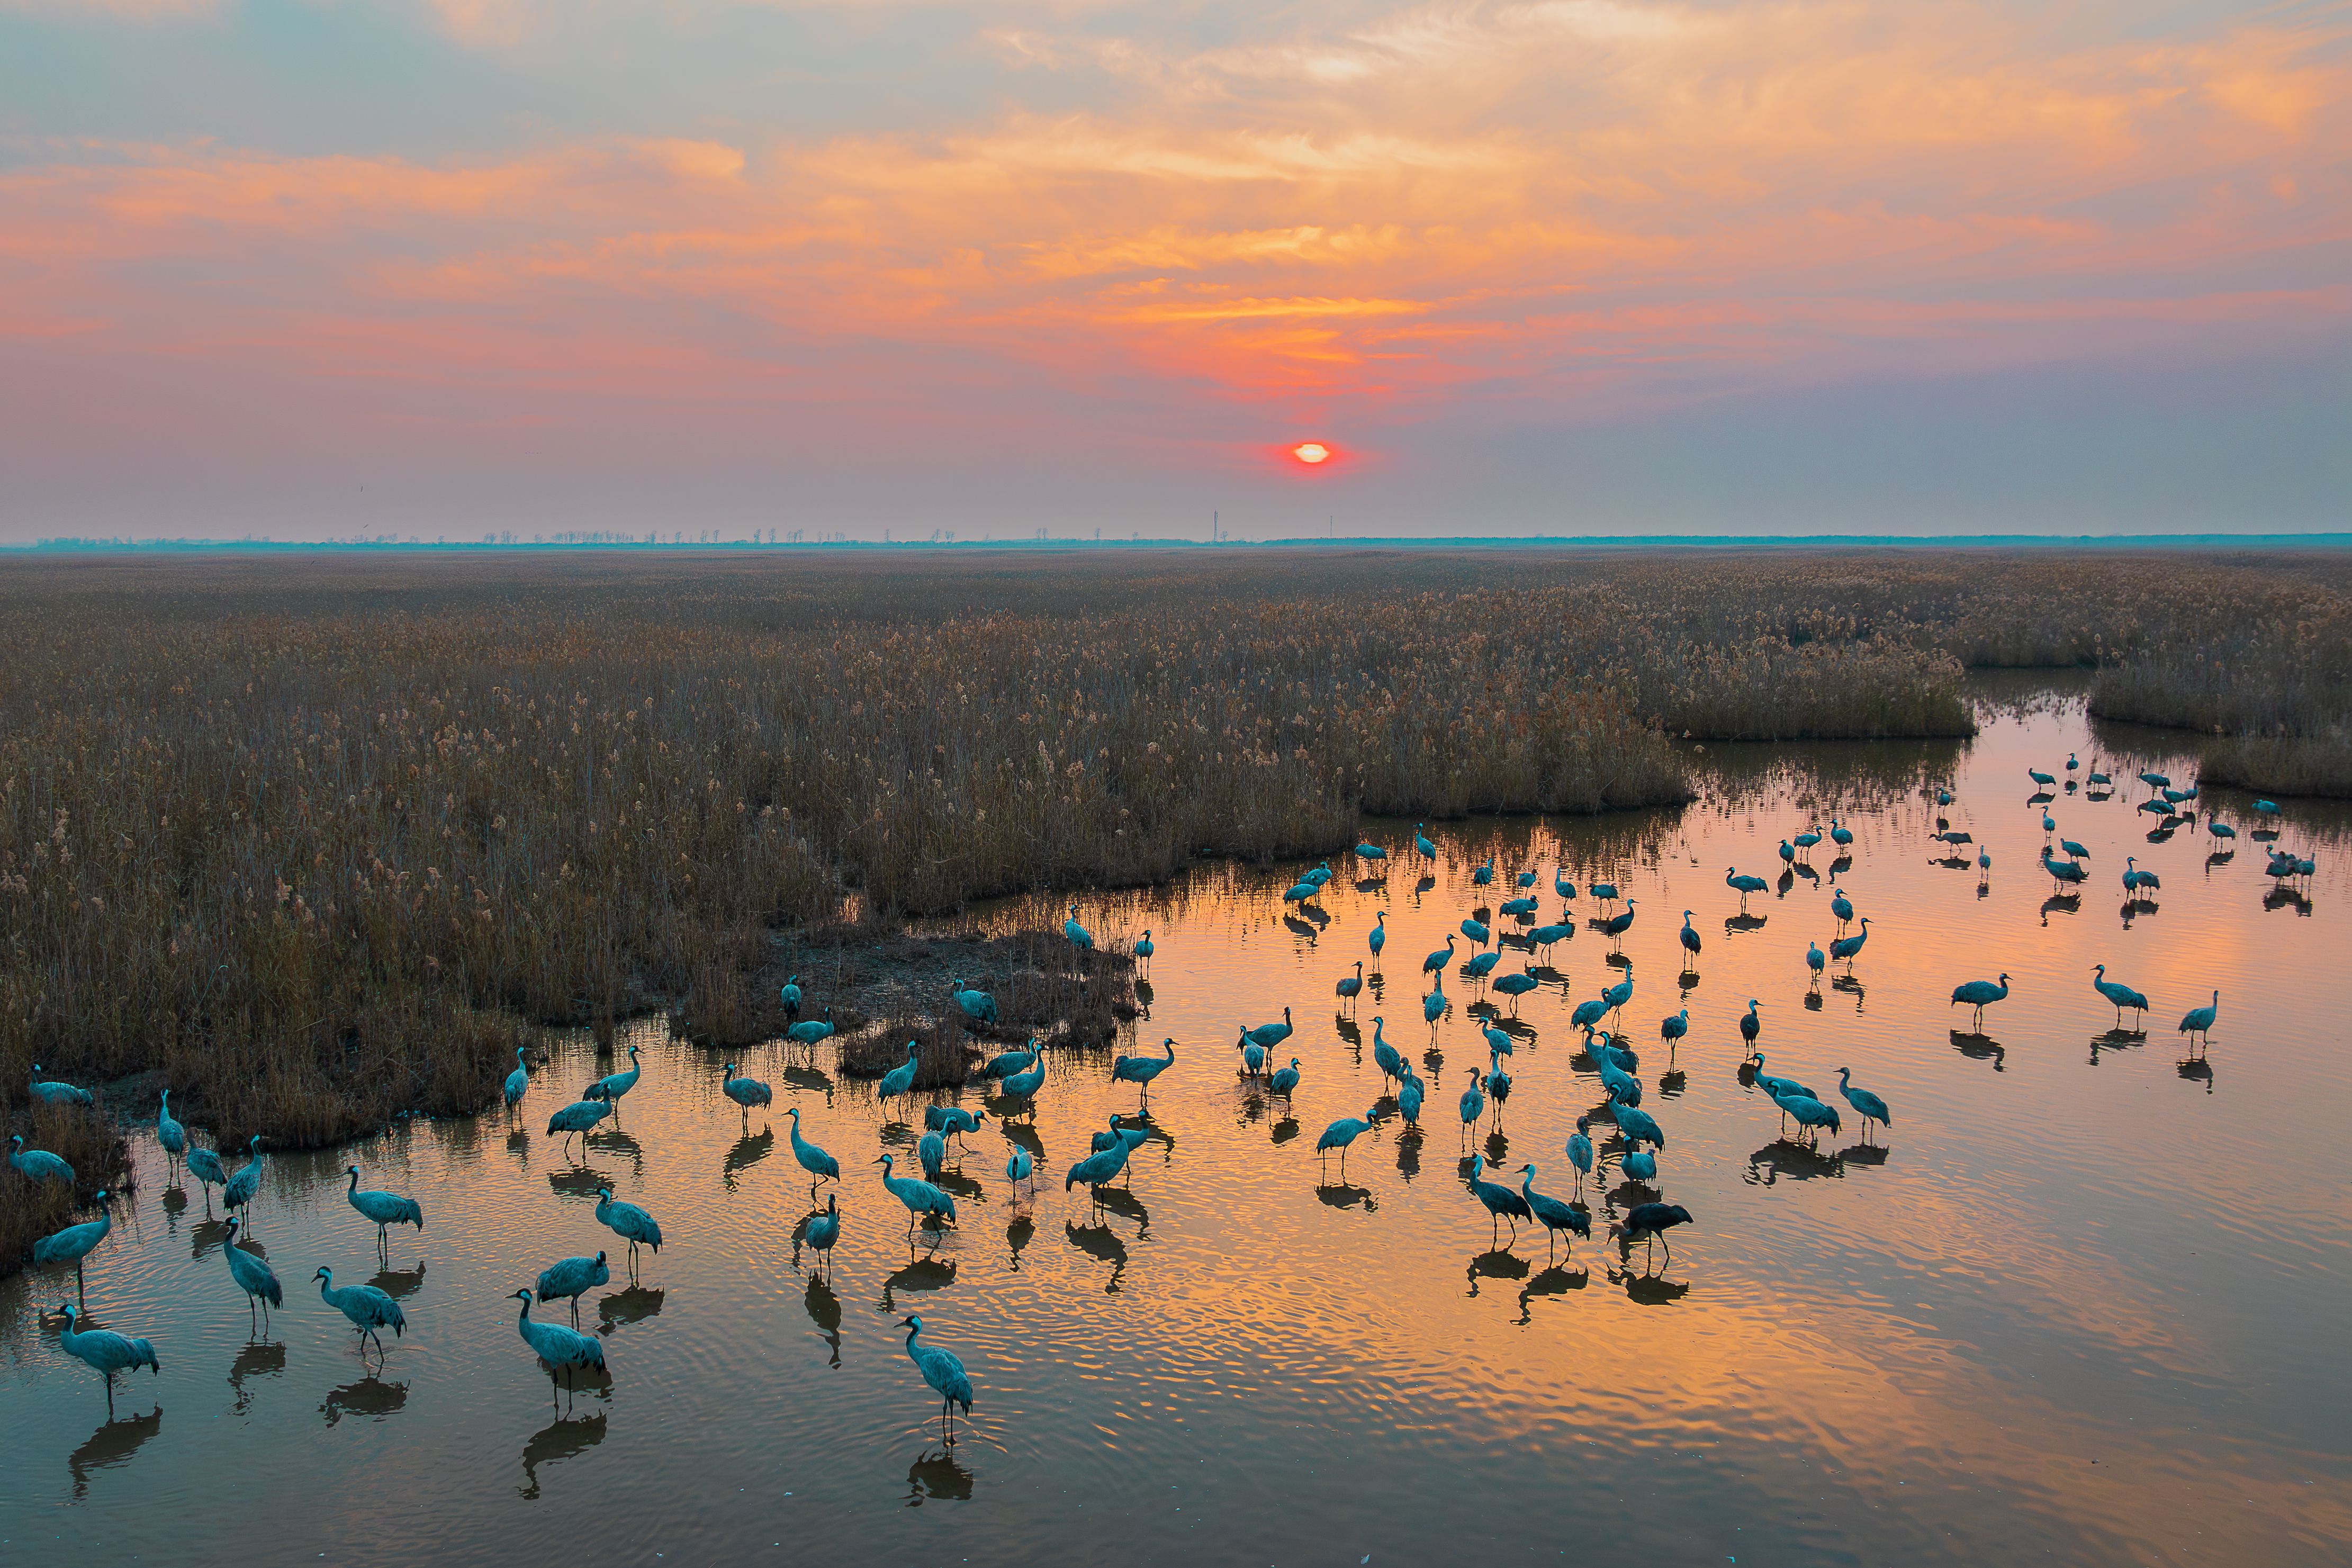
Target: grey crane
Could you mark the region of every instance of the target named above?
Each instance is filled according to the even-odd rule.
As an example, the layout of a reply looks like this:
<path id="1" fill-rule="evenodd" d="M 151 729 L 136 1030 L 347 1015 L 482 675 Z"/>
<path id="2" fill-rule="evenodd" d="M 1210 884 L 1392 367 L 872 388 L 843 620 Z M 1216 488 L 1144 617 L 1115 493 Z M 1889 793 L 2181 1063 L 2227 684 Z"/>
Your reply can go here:
<path id="1" fill-rule="evenodd" d="M 74 1169 L 60 1157 L 47 1151 L 26 1148 L 24 1136 L 16 1135 L 12 1138 L 10 1163 L 19 1173 L 33 1181 L 54 1181 L 62 1183 L 70 1188 L 76 1181 Z"/>
<path id="2" fill-rule="evenodd" d="M 379 1253 L 388 1250 L 388 1226 L 396 1223 L 413 1225 L 421 1233 L 425 1224 L 420 1206 L 414 1199 L 387 1192 L 358 1190 L 357 1184 L 361 1173 L 360 1167 L 354 1164 L 348 1167 L 347 1203 L 355 1211 L 379 1226 Z"/>
<path id="3" fill-rule="evenodd" d="M 184 1159 L 187 1146 L 186 1133 L 184 1125 L 170 1115 L 168 1108 L 169 1089 L 162 1092 L 156 1128 L 157 1142 L 167 1152 L 167 1179 L 171 1164 Z"/>
<path id="4" fill-rule="evenodd" d="M 612 1105 L 600 1100 L 584 1099 L 563 1107 L 551 1117 L 548 1128 L 549 1135 L 562 1134 L 567 1143 L 572 1135 L 578 1134 L 583 1135 L 612 1112 Z"/>
<path id="5" fill-rule="evenodd" d="M 1336 1148 L 1341 1154 L 1341 1179 L 1344 1184 L 1346 1155 L 1353 1142 L 1372 1126 L 1371 1112 L 1368 1111 L 1365 1118 L 1343 1118 L 1333 1121 L 1318 1137 L 1316 1149 L 1328 1166 L 1328 1153 Z"/>
<path id="6" fill-rule="evenodd" d="M 887 1099 L 905 1094 L 911 1090 L 918 1069 L 919 1041 L 910 1039 L 907 1044 L 905 1060 L 883 1075 L 877 1089 L 877 1098 Z"/>
<path id="7" fill-rule="evenodd" d="M 56 1311 L 66 1319 L 66 1326 L 60 1334 L 60 1345 L 65 1351 L 104 1375 L 110 1418 L 115 1373 L 145 1365 L 160 1376 L 160 1363 L 152 1342 L 142 1338 L 132 1338 L 105 1330 L 77 1331 L 78 1308 L 70 1303 L 61 1304 Z"/>
<path id="8" fill-rule="evenodd" d="M 1851 1107 L 1864 1118 L 1864 1133 L 1867 1137 L 1870 1122 L 1874 1121 L 1891 1128 L 1891 1110 L 1885 1100 L 1872 1091 L 1853 1087 L 1850 1081 L 1851 1068 L 1843 1067 L 1839 1069 L 1842 1095 Z"/>
<path id="9" fill-rule="evenodd" d="M 799 1106 L 788 1107 L 787 1114 L 792 1120 L 791 1143 L 793 1156 L 803 1170 L 812 1175 L 811 1199 L 813 1203 L 817 1186 L 826 1180 L 840 1181 L 840 1167 L 835 1156 L 806 1140 L 802 1134 Z"/>
<path id="10" fill-rule="evenodd" d="M 2106 980 L 2105 973 L 2105 964 L 2095 965 L 2095 989 L 2116 1008 L 2116 1027 L 2121 1027 L 2120 1014 L 2127 1006 L 2144 1015 L 2150 1006 L 2145 995 L 2120 982 Z"/>
<path id="11" fill-rule="evenodd" d="M 1611 1225 L 1609 1235 L 1628 1247 L 1636 1239 L 1664 1247 L 1671 1264 L 1671 1247 L 1664 1241 L 1664 1233 L 1675 1226 L 1694 1222 L 1690 1212 L 1683 1205 L 1652 1202 L 1637 1205 L 1629 1212 L 1624 1222 Z"/>
<path id="12" fill-rule="evenodd" d="M 589 1086 L 583 1093 L 583 1100 L 600 1100 L 609 1103 L 617 1116 L 622 1098 L 637 1085 L 642 1077 L 639 1047 L 633 1045 L 627 1049 L 632 1066 L 628 1069 L 607 1075 Z"/>
<path id="13" fill-rule="evenodd" d="M 43 1081 L 37 1076 L 43 1069 L 41 1064 L 34 1063 L 31 1069 L 32 1077 L 30 1089 L 33 1097 L 48 1105 L 74 1104 L 86 1108 L 94 1106 L 94 1098 L 89 1091 L 62 1081 Z"/>
<path id="14" fill-rule="evenodd" d="M 257 1194 L 261 1173 L 260 1136 L 257 1134 L 248 1142 L 248 1163 L 229 1177 L 225 1186 L 225 1206 L 232 1211 L 244 1210 L 247 1231 L 251 1229 L 250 1205 Z"/>
<path id="15" fill-rule="evenodd" d="M 601 1251 L 593 1257 L 577 1256 L 562 1258 L 540 1274 L 537 1285 L 538 1299 L 542 1304 L 559 1298 L 569 1298 L 574 1326 L 578 1321 L 578 1298 L 590 1289 L 608 1283 L 610 1279 L 606 1252 Z"/>
<path id="16" fill-rule="evenodd" d="M 1546 1227 L 1548 1237 L 1548 1257 L 1549 1246 L 1556 1246 L 1558 1234 L 1562 1231 L 1590 1238 L 1591 1220 L 1587 1213 L 1552 1196 L 1536 1192 L 1531 1185 L 1538 1168 L 1529 1163 L 1523 1167 L 1523 1180 L 1520 1194 L 1532 1217 Z"/>
<path id="17" fill-rule="evenodd" d="M 748 1110 L 754 1105 L 766 1106 L 772 1103 L 772 1089 L 769 1084 L 745 1077 L 735 1077 L 736 1064 L 730 1061 L 722 1069 L 722 1093 L 740 1107 L 741 1123 L 748 1129 Z"/>
<path id="18" fill-rule="evenodd" d="M 664 1239 L 660 1226 L 646 1210 L 635 1205 L 614 1199 L 612 1189 L 608 1186 L 599 1189 L 599 1200 L 594 1214 L 596 1220 L 629 1243 L 629 1258 L 633 1268 L 639 1245 L 649 1246 L 657 1256 Z"/>
<path id="19" fill-rule="evenodd" d="M 551 1388 L 559 1368 L 568 1375 L 575 1369 L 605 1370 L 605 1353 L 599 1340 L 560 1324 L 533 1321 L 530 1316 L 532 1295 L 527 1287 L 512 1293 L 522 1304 L 518 1323 L 518 1333 L 550 1370 Z"/>
<path id="20" fill-rule="evenodd" d="M 1490 1215 L 1490 1244 L 1494 1243 L 1496 1226 L 1505 1218 L 1512 1221 L 1512 1244 L 1516 1243 L 1516 1218 L 1533 1216 L 1529 1203 L 1523 1195 L 1506 1185 L 1483 1180 L 1484 1154 L 1474 1155 L 1472 1171 L 1467 1180 L 1468 1190 Z"/>
<path id="21" fill-rule="evenodd" d="M 1980 1028 L 1985 1006 L 2007 998 L 2011 993 L 2010 976 L 2002 972 L 1997 984 L 1979 980 L 1965 983 L 1952 990 L 1951 1005 L 1966 1004 L 1972 1006 L 1975 1026 Z"/>
<path id="22" fill-rule="evenodd" d="M 803 1240 L 829 1263 L 841 1232 L 841 1223 L 837 1204 L 837 1194 L 828 1194 L 826 1208 L 822 1214 L 812 1216 L 803 1231 Z M 1027 1157 L 1024 1150 L 1019 1153 L 1024 1161 Z"/>
<path id="23" fill-rule="evenodd" d="M 530 1079 L 526 1052 L 522 1047 L 516 1049 L 516 1067 L 504 1081 L 503 1091 L 504 1105 L 511 1116 L 529 1089 Z"/>
<path id="24" fill-rule="evenodd" d="M 911 1237 L 916 1219 L 929 1215 L 941 1216 L 952 1223 L 958 1218 L 953 1197 L 927 1181 L 895 1176 L 895 1156 L 887 1153 L 872 1163 L 883 1165 L 882 1184 L 908 1210 L 909 1215 L 908 1233 Z M 1122 1144 L 1118 1152 L 1123 1162 L 1126 1146 Z"/>
<path id="25" fill-rule="evenodd" d="M 77 1298 L 86 1303 L 84 1289 L 84 1260 L 110 1231 L 110 1193 L 100 1192 L 95 1198 L 100 1213 L 97 1220 L 68 1226 L 34 1242 L 31 1259 L 36 1267 L 49 1267 L 71 1261 L 77 1269 Z"/>
<path id="26" fill-rule="evenodd" d="M 283 1287 L 266 1259 L 236 1244 L 236 1234 L 240 1222 L 232 1216 L 226 1223 L 223 1251 L 232 1280 L 248 1297 L 249 1328 L 253 1324 L 255 1305 L 261 1303 L 258 1332 L 268 1332 L 268 1309 L 283 1306 Z"/>
<path id="27" fill-rule="evenodd" d="M 212 1185 L 225 1185 L 228 1178 L 216 1152 L 198 1146 L 187 1148 L 185 1154 L 185 1166 L 198 1180 L 206 1203 L 207 1217 L 211 1215 L 209 1190 Z"/>
<path id="28" fill-rule="evenodd" d="M 959 1404 L 968 1416 L 975 1401 L 972 1384 L 960 1359 L 944 1349 L 919 1342 L 925 1327 L 919 1314 L 910 1314 L 901 1321 L 908 1331 L 906 1342 L 907 1351 L 926 1384 L 942 1397 L 941 1418 L 945 1446 L 954 1444 L 950 1407 Z"/>
<path id="29" fill-rule="evenodd" d="M 400 1338 L 404 1329 L 404 1314 L 396 1301 L 376 1287 L 363 1284 L 337 1288 L 332 1284 L 332 1269 L 322 1266 L 314 1275 L 322 1300 L 341 1312 L 358 1332 L 362 1342 L 373 1342 L 381 1358 L 383 1352 L 379 1330 L 390 1326 Z"/>

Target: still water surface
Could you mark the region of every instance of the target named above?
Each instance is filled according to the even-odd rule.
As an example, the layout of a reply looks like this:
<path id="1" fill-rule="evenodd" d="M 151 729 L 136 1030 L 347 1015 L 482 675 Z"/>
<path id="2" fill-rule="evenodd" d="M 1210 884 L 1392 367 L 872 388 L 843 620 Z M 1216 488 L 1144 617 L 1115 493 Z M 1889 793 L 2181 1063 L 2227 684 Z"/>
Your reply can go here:
<path id="1" fill-rule="evenodd" d="M 2047 809 L 2094 857 L 2080 901 L 2052 900 L 2028 765 L 2194 773 L 2177 737 L 2087 725 L 2072 693 L 2014 682 L 1987 687 L 1989 723 L 1975 742 L 1714 749 L 1706 801 L 1675 814 L 1446 825 L 1424 878 L 1406 823 L 1374 829 L 1397 856 L 1385 886 L 1357 887 L 1353 859 L 1305 916 L 1277 902 L 1295 874 L 1215 869 L 1160 892 L 1086 901 L 1098 935 L 1155 934 L 1143 1042 L 1179 1041 L 1131 1185 L 1097 1211 L 1059 1175 L 1136 1089 L 1109 1082 L 1109 1052 L 1058 1053 L 1037 1103 L 1038 1196 L 1014 1204 L 997 1117 L 969 1140 L 959 1227 L 913 1241 L 871 1158 L 911 1148 L 920 1114 L 836 1073 L 829 1053 L 747 1052 L 778 1104 L 742 1121 L 718 1091 L 723 1058 L 645 1029 L 646 1079 L 577 1162 L 541 1130 L 605 1063 L 570 1039 L 538 1071 L 524 1116 L 418 1125 L 345 1150 L 269 1156 L 255 1220 L 289 1299 L 255 1339 L 199 1192 L 172 1190 L 152 1140 L 141 1147 L 140 1192 L 89 1266 L 89 1307 L 106 1325 L 155 1341 L 163 1372 L 126 1380 L 115 1408 L 36 1310 L 71 1293 L 70 1273 L 0 1284 L 8 1441 L 0 1558 L 30 1562 L 401 1563 L 426 1551 L 595 1563 L 758 1560 L 1329 1563 L 1606 1559 L 1669 1562 L 2342 1562 L 2352 1550 L 2347 1416 L 2347 892 L 2342 811 L 2293 803 L 2284 840 L 2320 860 L 2306 897 L 2275 898 L 2252 839 L 2218 862 L 2202 824 L 2151 845 L 2136 781 L 2104 803 L 2061 792 Z M 1694 1213 L 1666 1261 L 1529 1232 L 1499 1252 L 1462 1180 L 1468 1151 L 1572 1195 L 1563 1139 L 1604 1097 L 1568 1014 L 1622 974 L 1588 898 L 1517 1012 L 1512 1095 L 1465 1140 L 1454 1101 L 1484 1048 L 1463 946 L 1435 1030 L 1422 1022 L 1420 959 L 1531 865 L 1549 921 L 1560 863 L 1639 900 L 1622 1027 L 1667 1140 L 1655 1189 Z M 604 1182 L 661 1219 L 668 1245 L 581 1303 L 613 1373 L 558 1407 L 505 1299 L 554 1258 L 616 1245 L 591 1212 Z M 1808 1149 L 1737 1072 L 1750 996 L 1772 1068 L 1834 1097 L 1839 1066 L 1891 1102 L 1895 1125 L 1865 1146 L 1855 1120 Z M 1434 1083 L 1418 1137 L 1384 1104 L 1375 1130 L 1323 1175 L 1315 1136 L 1382 1097 L 1370 1049 L 1374 1015 Z M 787 1103 L 843 1164 L 845 1233 L 826 1284 L 792 1241 L 809 1194 L 788 1144 Z M 305 1280 L 322 1264 L 399 1296 L 409 1322 L 378 1370 Z M 979 1404 L 950 1451 L 897 1324 L 913 1310 L 971 1371 Z M 1294 1113 L 1236 1076 L 1235 1032 L 1288 1006 L 1304 1075 Z M 1834 814 L 1857 835 L 1843 870 L 1826 841 L 1739 924 L 1727 865 L 1781 882 L 1778 841 Z M 340 1177 L 355 1160 L 367 1185 L 417 1196 L 428 1228 L 394 1233 L 385 1270 Z M 1811 989 L 1805 946 L 1833 935 L 1832 881 L 1873 922 L 1851 976 Z M 2155 1003 L 2145 1037 L 2119 1036 L 2089 980 L 2098 962 Z M 1386 909 L 1385 972 L 1350 1011 L 1332 999 Z M 2015 990 L 1976 1033 L 1950 987 L 2007 970 Z M 1992 872 L 1937 863 L 1938 814 L 1990 851 Z M 2172 1026 L 2217 987 L 2223 1011 L 2201 1058 Z M 1632 1202 L 1603 1122 L 1599 1227 Z M 2130 854 L 2165 886 L 2129 909 L 2117 879 Z M 1657 1020 L 1687 1005 L 1692 1026 L 1669 1064 Z M 1706 944 L 1688 978 L 1676 936 L 1685 907 Z M 2243 833 L 2255 825 L 2241 796 L 2208 797 Z"/>

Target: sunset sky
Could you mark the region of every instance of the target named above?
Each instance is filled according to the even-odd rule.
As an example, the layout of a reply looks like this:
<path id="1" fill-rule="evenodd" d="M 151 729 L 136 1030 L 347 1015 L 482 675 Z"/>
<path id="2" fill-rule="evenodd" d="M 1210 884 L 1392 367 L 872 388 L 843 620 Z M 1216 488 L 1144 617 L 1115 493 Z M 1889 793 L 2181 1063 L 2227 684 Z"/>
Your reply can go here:
<path id="1" fill-rule="evenodd" d="M 802 531 L 1205 536 L 1213 509 L 1240 535 L 2297 530 L 2352 524 L 2352 4 L 1542 0 L 1531 4 L 914 3 L 795 0 L 0 0 L 0 539 L 65 533 L 481 536 L 483 530 Z M 1335 455 L 1312 468 L 1285 455 L 1310 439 Z"/>

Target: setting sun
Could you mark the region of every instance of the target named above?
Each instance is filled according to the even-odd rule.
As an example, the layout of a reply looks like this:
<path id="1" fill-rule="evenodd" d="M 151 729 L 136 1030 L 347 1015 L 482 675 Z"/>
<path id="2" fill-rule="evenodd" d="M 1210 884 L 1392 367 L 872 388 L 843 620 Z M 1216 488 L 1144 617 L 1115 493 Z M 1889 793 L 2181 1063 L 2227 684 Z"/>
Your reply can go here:
<path id="1" fill-rule="evenodd" d="M 1306 442 L 1292 448 L 1292 455 L 1301 462 L 1309 465 L 1318 465 L 1326 461 L 1331 454 L 1328 448 L 1320 443 Z"/>

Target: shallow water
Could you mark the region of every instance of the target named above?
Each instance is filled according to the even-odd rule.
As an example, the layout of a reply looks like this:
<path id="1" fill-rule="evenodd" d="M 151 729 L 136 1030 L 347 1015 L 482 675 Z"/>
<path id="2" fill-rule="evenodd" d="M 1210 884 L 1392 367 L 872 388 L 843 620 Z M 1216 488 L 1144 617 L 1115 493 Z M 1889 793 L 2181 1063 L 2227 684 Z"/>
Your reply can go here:
<path id="1" fill-rule="evenodd" d="M 70 1272 L 0 1284 L 9 1450 L 0 1553 L 27 1561 L 399 1562 L 428 1550 L 593 1563 L 728 1559 L 1340 1563 L 1570 1557 L 1758 1563 L 1877 1561 L 2341 1562 L 2352 1546 L 2344 1408 L 2347 1085 L 2344 813 L 2291 802 L 2285 840 L 2321 861 L 2306 897 L 2273 900 L 2256 843 L 2215 864 L 2202 824 L 2151 845 L 2137 783 L 2101 804 L 2062 793 L 2048 809 L 2095 857 L 2080 905 L 2052 901 L 2026 770 L 2078 754 L 2191 774 L 2176 736 L 2087 725 L 2070 692 L 2019 679 L 1984 686 L 1996 717 L 1975 742 L 1713 749 L 1707 798 L 1681 813 L 1447 825 L 1423 879 L 1404 823 L 1372 832 L 1399 856 L 1385 887 L 1357 888 L 1354 861 L 1304 916 L 1277 904 L 1295 873 L 1213 869 L 1162 893 L 1084 900 L 1097 933 L 1154 932 L 1144 1042 L 1179 1041 L 1127 1191 L 1096 1211 L 1059 1178 L 1108 1115 L 1137 1104 L 1103 1052 L 1057 1053 L 1037 1104 L 1038 1195 L 1014 1205 L 997 1118 L 971 1137 L 958 1227 L 913 1240 L 870 1160 L 919 1132 L 819 1053 L 749 1052 L 778 1102 L 743 1122 L 718 1089 L 722 1058 L 645 1029 L 646 1078 L 577 1163 L 541 1130 L 601 1065 L 585 1039 L 559 1043 L 512 1130 L 500 1116 L 416 1126 L 346 1150 L 268 1156 L 255 1220 L 288 1296 L 267 1337 L 250 1336 L 200 1192 L 171 1190 L 152 1142 L 141 1147 L 140 1192 L 89 1268 L 89 1305 L 105 1325 L 153 1339 L 163 1370 L 126 1380 L 114 1405 L 34 1310 L 71 1295 Z M 1561 858 L 1579 884 L 1612 877 L 1640 903 L 1622 946 L 1637 984 L 1622 1026 L 1668 1142 L 1655 1187 L 1696 1216 L 1651 1263 L 1599 1241 L 1492 1247 L 1456 1163 L 1472 1148 L 1572 1195 L 1563 1139 L 1603 1098 L 1568 1013 L 1622 973 L 1586 919 L 1518 1008 L 1511 1097 L 1465 1143 L 1454 1101 L 1483 1047 L 1458 955 L 1439 1026 L 1422 1022 L 1420 959 L 1533 858 L 1547 921 Z M 662 1219 L 668 1244 L 581 1304 L 613 1372 L 562 1405 L 514 1329 L 510 1292 L 559 1257 L 616 1245 L 592 1215 L 600 1178 Z M 1865 1145 L 1854 1120 L 1808 1149 L 1736 1070 L 1751 995 L 1772 1069 L 1834 1096 L 1839 1066 L 1890 1100 L 1896 1123 Z M 1315 1135 L 1380 1100 L 1373 1016 L 1410 1058 L 1444 1057 L 1417 1138 L 1390 1109 L 1326 1178 Z M 843 1163 L 845 1235 L 824 1288 L 792 1242 L 809 1194 L 788 1144 L 787 1104 Z M 399 1295 L 409 1322 L 378 1368 L 305 1281 L 321 1264 Z M 1778 879 L 1777 841 L 1832 813 L 1854 829 L 1852 862 L 1756 895 L 1745 927 L 1724 866 Z M 950 1452 L 897 1325 L 909 1310 L 969 1367 L 979 1402 Z M 1292 1006 L 1304 1076 L 1293 1111 L 1235 1076 L 1234 1034 Z M 395 1233 L 380 1273 L 373 1228 L 344 1205 L 341 1170 L 358 1162 L 366 1185 L 417 1196 L 428 1228 Z M 1803 954 L 1832 935 L 1832 878 L 1874 921 L 1852 974 L 1811 991 Z M 1993 864 L 1989 880 L 1928 854 L 1940 784 Z M 2154 1001 L 2145 1037 L 2116 1035 L 2089 972 L 2099 962 Z M 1385 974 L 1348 1014 L 1331 996 L 1387 909 Z M 1950 987 L 2007 970 L 2016 986 L 1975 1031 Z M 2172 1024 L 2219 987 L 2223 1008 L 2207 1053 L 2191 1053 Z M 2124 856 L 2164 878 L 2151 907 L 2124 908 Z M 1596 1221 L 1634 1202 L 1608 1148 Z M 1682 909 L 1705 939 L 1695 982 L 1680 979 Z M 1657 1020 L 1687 1004 L 1692 1026 L 1669 1067 Z M 2203 801 L 2247 830 L 2242 797 Z M 1497 888 L 1469 882 L 1492 851 Z"/>

